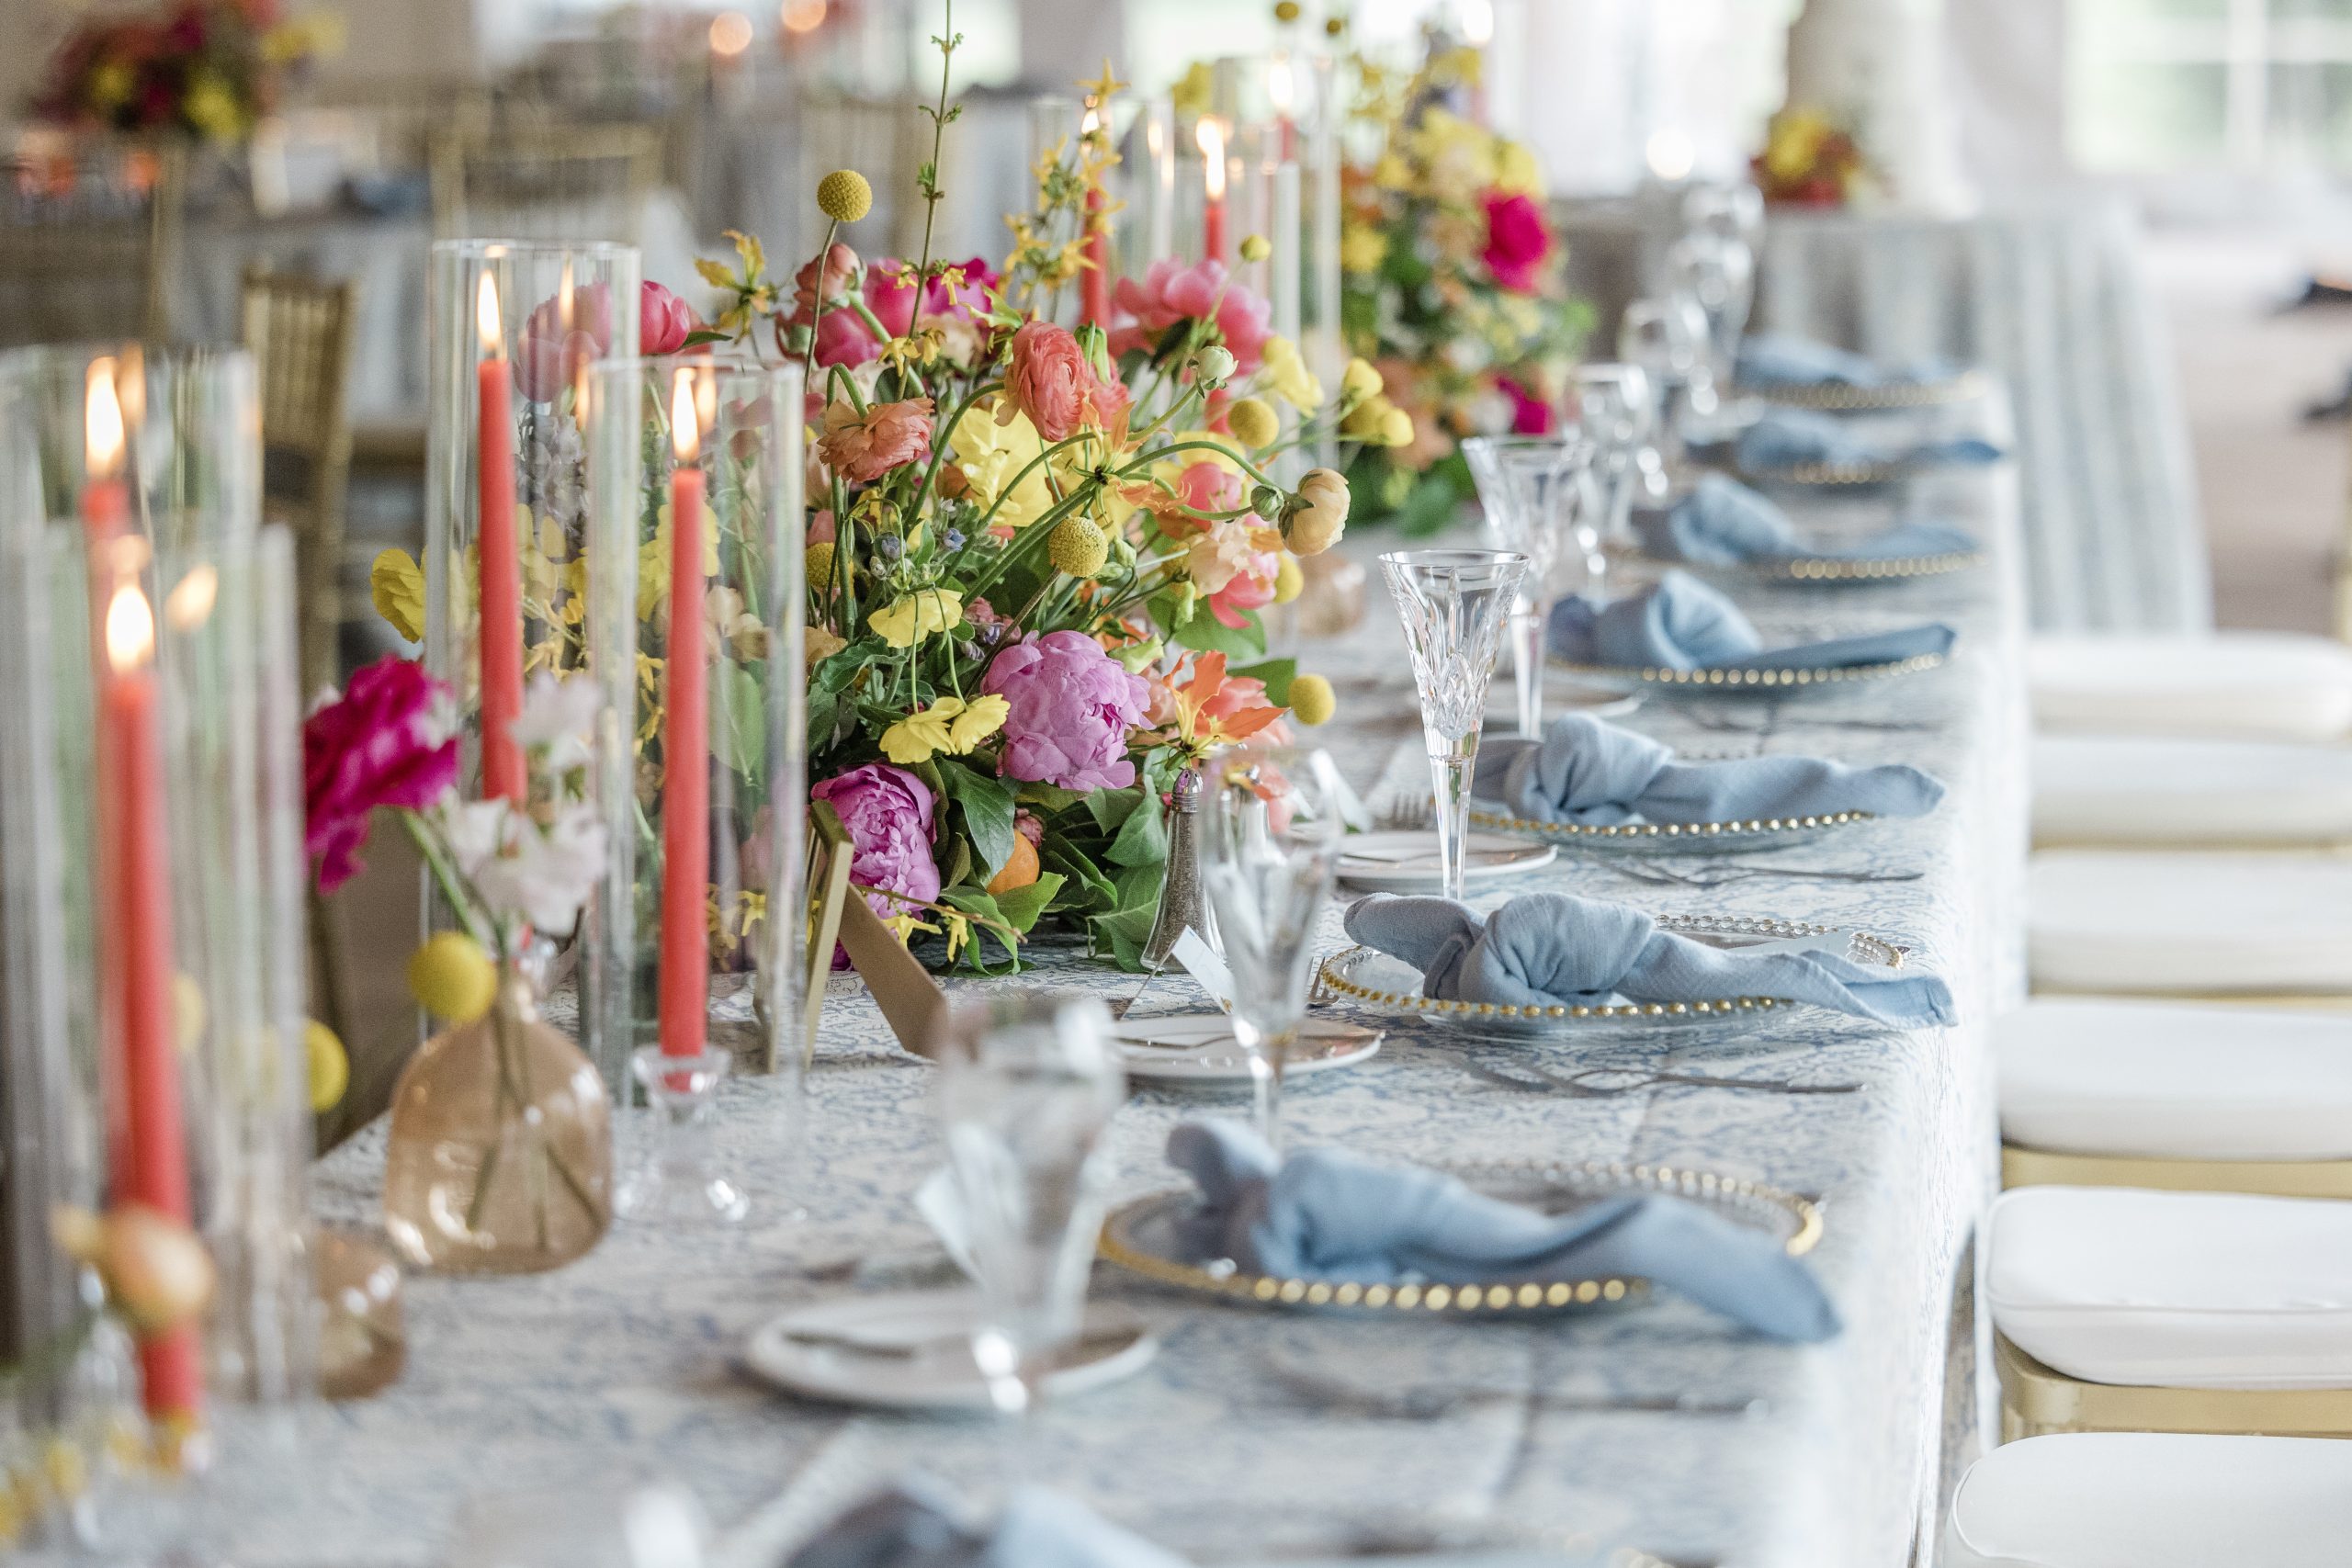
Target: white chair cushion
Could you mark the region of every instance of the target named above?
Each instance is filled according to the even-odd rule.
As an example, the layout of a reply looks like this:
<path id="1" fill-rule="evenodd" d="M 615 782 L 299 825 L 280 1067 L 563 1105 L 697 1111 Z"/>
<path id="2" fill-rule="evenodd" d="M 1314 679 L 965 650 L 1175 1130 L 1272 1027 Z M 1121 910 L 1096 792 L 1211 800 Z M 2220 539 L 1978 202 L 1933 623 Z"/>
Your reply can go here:
<path id="1" fill-rule="evenodd" d="M 2352 733 L 2352 649 L 2318 637 L 2269 633 L 2233 632 L 2185 636 L 2036 637 L 2030 645 L 2029 671 L 2034 721 L 2039 729 L 2057 733 L 2329 740 Z"/>
<path id="2" fill-rule="evenodd" d="M 2352 1388 L 2352 1201 L 2037 1185 L 2006 1191 L 1993 1206 L 1987 1227 L 1986 1299 L 1995 1326 L 2023 1350 L 2059 1372 L 2089 1382 L 2173 1387 L 2257 1389 Z"/>
<path id="3" fill-rule="evenodd" d="M 2325 1438 L 2091 1432 L 2033 1438 L 1997 1448 L 1973 1465 L 1956 1489 L 1947 1524 L 1942 1568 L 2342 1568 L 2352 1560 L 2352 1443 Z"/>
<path id="4" fill-rule="evenodd" d="M 2352 747 L 2227 740 L 2044 736 L 2035 741 L 2032 753 L 2033 827 L 2037 840 L 2068 843 L 2163 844 L 2319 843 L 2352 839 Z"/>
<path id="5" fill-rule="evenodd" d="M 2048 998 L 2033 1002 L 1995 1024 L 2001 1126 L 2005 1141 L 2030 1148 L 2084 1155 L 2218 1160 L 2352 1160 L 2352 1015 L 2085 998 Z"/>
<path id="6" fill-rule="evenodd" d="M 2052 850 L 2034 855 L 2029 875 L 2029 962 L 2036 987 L 2095 993 L 2352 994 L 2352 861 L 2317 853 Z"/>

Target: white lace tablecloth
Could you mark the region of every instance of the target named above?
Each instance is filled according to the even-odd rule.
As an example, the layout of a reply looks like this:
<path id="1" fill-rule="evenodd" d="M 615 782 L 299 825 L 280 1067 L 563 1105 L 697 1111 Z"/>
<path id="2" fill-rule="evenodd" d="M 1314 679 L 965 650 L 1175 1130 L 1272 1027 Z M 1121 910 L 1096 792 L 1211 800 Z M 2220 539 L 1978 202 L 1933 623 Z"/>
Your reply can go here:
<path id="1" fill-rule="evenodd" d="M 1522 1156 L 1650 1162 L 1747 1177 L 1822 1198 L 1827 1229 L 1812 1261 L 1846 1322 L 1842 1337 L 1810 1348 L 1767 1343 L 1677 1299 L 1543 1322 L 1385 1321 L 1246 1310 L 1173 1296 L 1102 1266 L 1095 1288 L 1142 1313 L 1165 1339 L 1148 1370 L 1046 1412 L 1035 1466 L 1045 1478 L 1201 1563 L 1335 1557 L 1429 1539 L 1464 1560 L 1641 1547 L 1677 1562 L 1743 1568 L 1894 1568 L 1931 1522 L 1941 1474 L 1972 1435 L 1969 1238 L 1996 1180 L 1986 1021 L 2012 988 L 2024 787 L 2012 483 L 2003 469 L 1938 481 L 1926 500 L 1984 526 L 1997 565 L 1897 587 L 1742 593 L 1766 626 L 1861 628 L 1941 616 L 1962 630 L 1950 665 L 1895 683 L 1866 683 L 1777 707 L 1731 699 L 1688 709 L 1653 701 L 1630 721 L 1692 750 L 1809 750 L 1927 766 L 1952 786 L 1941 811 L 1779 856 L 1787 864 L 1921 872 L 1912 883 L 1747 882 L 1716 890 L 1653 887 L 1569 860 L 1518 884 L 1619 897 L 1664 911 L 1724 911 L 1854 924 L 1911 945 L 1917 964 L 1952 978 L 1966 1016 L 1959 1029 L 1900 1032 L 1810 1011 L 1735 1041 L 1586 1048 L 1578 1060 L 1863 1084 L 1859 1094 L 1794 1097 L 1674 1088 L 1593 1100 L 1514 1093 L 1468 1076 L 1426 1027 L 1398 1030 L 1371 1063 L 1295 1082 L 1287 1099 L 1290 1135 L 1408 1159 Z M 674 1476 L 697 1494 L 737 1565 L 775 1562 L 773 1548 L 878 1481 L 912 1466 L 983 1493 L 995 1483 L 1003 1429 L 987 1420 L 895 1416 L 803 1403 L 767 1389 L 739 1370 L 747 1335 L 784 1306 L 901 1280 L 928 1245 L 908 1195 L 937 1161 L 927 1066 L 897 1051 L 854 978 L 835 980 L 803 1120 L 777 1081 L 730 1084 L 717 1134 L 760 1207 L 740 1233 L 701 1235 L 620 1224 L 591 1257 L 554 1275 L 506 1280 L 411 1280 L 407 1373 L 383 1396 L 324 1412 L 304 1447 L 308 1470 L 271 1474 L 255 1506 L 202 1500 L 248 1567 L 435 1563 L 467 1497 L 548 1487 L 594 1507 L 630 1478 Z M 1402 647 L 1377 581 L 1371 626 L 1318 659 L 1341 680 L 1337 749 L 1365 787 L 1395 745 L 1419 742 Z M 1760 1402 L 1749 1415 L 1576 1414 L 1510 1395 L 1421 1421 L 1316 1405 L 1275 1374 L 1298 1369 L 1372 1393 L 1426 1385 Z M 1241 1104 L 1145 1085 L 1115 1128 L 1125 1193 L 1170 1186 L 1161 1142 L 1178 1119 Z M 379 1128 L 326 1158 L 318 1174 L 323 1209 L 359 1219 L 373 1213 L 383 1153 Z M 1054 962 L 1052 979 L 1124 995 L 1133 979 Z M 790 1183 L 808 1217 L 786 1218 L 777 1193 Z M 1856 718 L 1913 728 L 1835 728 Z"/>

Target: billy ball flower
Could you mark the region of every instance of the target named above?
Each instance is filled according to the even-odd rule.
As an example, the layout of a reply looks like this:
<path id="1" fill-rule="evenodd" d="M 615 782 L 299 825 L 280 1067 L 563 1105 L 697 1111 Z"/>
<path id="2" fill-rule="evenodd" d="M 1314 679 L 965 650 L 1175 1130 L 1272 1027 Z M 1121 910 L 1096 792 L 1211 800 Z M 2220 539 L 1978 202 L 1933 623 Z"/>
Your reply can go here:
<path id="1" fill-rule="evenodd" d="M 461 1024 L 477 1020 L 488 1011 L 495 997 L 498 977 L 489 958 L 478 942 L 461 932 L 443 931 L 427 940 L 410 959 L 406 976 L 413 994 L 427 1010 L 450 1022 Z"/>
<path id="2" fill-rule="evenodd" d="M 813 591 L 820 592 L 829 592 L 831 586 L 836 547 L 832 541 L 821 541 L 807 547 L 805 558 L 805 570 L 808 585 Z"/>
<path id="3" fill-rule="evenodd" d="M 1279 563 L 1273 588 L 1273 604 L 1287 604 L 1296 600 L 1303 592 L 1305 582 L 1303 571 L 1294 555 L 1284 552 Z"/>
<path id="4" fill-rule="evenodd" d="M 1239 258 L 1246 263 L 1255 263 L 1264 261 L 1272 253 L 1271 243 L 1264 235 L 1252 234 L 1243 240 L 1239 248 Z"/>
<path id="5" fill-rule="evenodd" d="M 1332 686 L 1327 678 L 1318 674 L 1300 674 L 1294 679 L 1288 692 L 1289 706 L 1293 714 L 1303 725 L 1318 726 L 1329 721 L 1336 712 L 1336 700 Z"/>
<path id="6" fill-rule="evenodd" d="M 1226 411 L 1227 427 L 1234 436 L 1251 447 L 1261 448 L 1270 446 L 1280 436 L 1280 423 L 1272 408 L 1261 399 L 1249 397 L 1237 400 Z"/>
<path id="7" fill-rule="evenodd" d="M 1281 526 L 1287 547 L 1296 556 L 1314 556 L 1329 548 L 1344 533 L 1351 499 L 1347 479 L 1332 469 L 1318 468 L 1311 469 L 1301 479 L 1296 493 L 1282 516 Z"/>
<path id="8" fill-rule="evenodd" d="M 873 190 L 865 176 L 852 169 L 838 169 L 824 176 L 818 186 L 817 201 L 821 212 L 837 222 L 855 222 L 867 215 L 873 204 Z"/>
<path id="9" fill-rule="evenodd" d="M 1058 570 L 1077 579 L 1091 578 L 1102 570 L 1109 558 L 1109 540 L 1103 530 L 1091 518 L 1075 515 L 1060 521 L 1048 539 L 1048 555 L 1052 565 Z"/>

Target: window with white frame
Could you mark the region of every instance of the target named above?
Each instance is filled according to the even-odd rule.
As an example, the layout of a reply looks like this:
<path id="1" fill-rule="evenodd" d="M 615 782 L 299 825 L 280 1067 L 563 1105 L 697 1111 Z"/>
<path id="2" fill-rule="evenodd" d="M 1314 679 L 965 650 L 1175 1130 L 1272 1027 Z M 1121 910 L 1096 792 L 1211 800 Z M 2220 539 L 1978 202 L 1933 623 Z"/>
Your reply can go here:
<path id="1" fill-rule="evenodd" d="M 2067 133 L 2075 161 L 2088 170 L 2138 172 L 2205 168 L 2256 173 L 2310 167 L 2352 169 L 2352 0 L 2071 0 Z"/>

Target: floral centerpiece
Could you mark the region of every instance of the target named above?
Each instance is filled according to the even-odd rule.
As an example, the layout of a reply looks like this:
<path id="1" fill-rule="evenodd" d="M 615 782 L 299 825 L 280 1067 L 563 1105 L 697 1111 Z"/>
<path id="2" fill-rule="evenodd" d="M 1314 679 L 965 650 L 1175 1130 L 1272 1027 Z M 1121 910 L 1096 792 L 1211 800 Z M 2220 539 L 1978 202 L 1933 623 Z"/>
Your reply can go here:
<path id="1" fill-rule="evenodd" d="M 166 8 L 151 15 L 90 18 L 76 28 L 55 51 L 31 108 L 40 120 L 75 130 L 177 133 L 217 141 L 241 141 L 276 104 L 286 73 L 340 43 L 337 19 L 326 14 L 286 17 L 277 0 L 176 0 Z"/>
<path id="2" fill-rule="evenodd" d="M 1753 174 L 1767 201 L 1780 204 L 1829 208 L 1846 205 L 1870 182 L 1870 171 L 1854 135 L 1823 110 L 1792 105 L 1772 116 L 1768 126 L 1765 147 L 1750 160 Z"/>
<path id="3" fill-rule="evenodd" d="M 1342 428 L 1363 446 L 1348 472 L 1363 515 L 1396 518 L 1411 533 L 1442 528 L 1476 490 L 1457 442 L 1473 434 L 1540 434 L 1549 428 L 1564 376 L 1589 323 L 1589 311 L 1567 297 L 1563 279 L 1565 250 L 1544 213 L 1542 174 L 1532 151 L 1446 107 L 1449 91 L 1477 59 L 1470 51 L 1439 51 L 1419 73 L 1402 82 L 1372 64 L 1359 62 L 1363 87 L 1353 118 L 1377 137 L 1374 155 L 1342 171 L 1341 319 L 1350 348 L 1377 367 L 1387 390 L 1350 409 Z"/>

